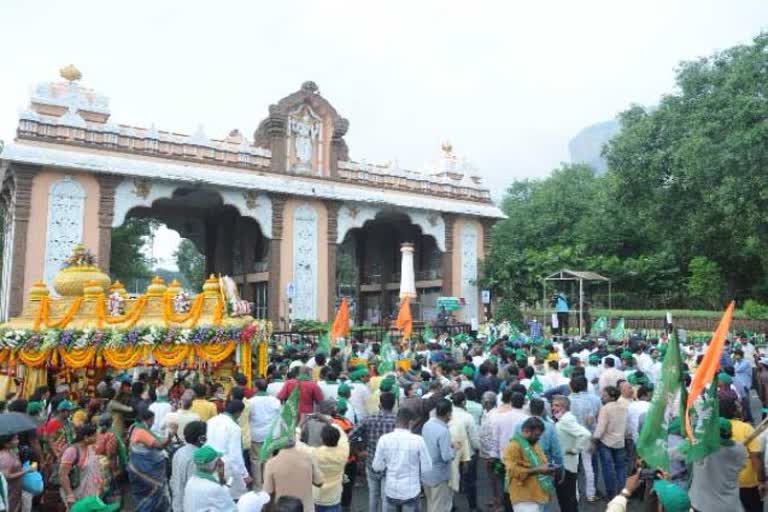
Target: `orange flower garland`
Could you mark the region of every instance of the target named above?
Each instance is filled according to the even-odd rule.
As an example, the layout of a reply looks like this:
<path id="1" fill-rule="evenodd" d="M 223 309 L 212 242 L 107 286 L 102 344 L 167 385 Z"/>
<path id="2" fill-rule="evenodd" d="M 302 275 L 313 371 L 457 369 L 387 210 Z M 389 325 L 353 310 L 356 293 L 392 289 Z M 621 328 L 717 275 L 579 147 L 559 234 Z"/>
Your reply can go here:
<path id="1" fill-rule="evenodd" d="M 156 362 L 162 366 L 166 367 L 180 365 L 189 355 L 191 347 L 187 345 L 156 345 L 153 350 L 152 353 Z"/>
<path id="2" fill-rule="evenodd" d="M 42 297 L 40 301 L 40 307 L 36 318 L 33 325 L 33 330 L 39 330 L 40 326 L 42 325 L 48 328 L 64 328 L 67 326 L 79 309 L 83 301 L 83 297 L 76 297 L 61 319 L 55 322 L 49 322 L 49 313 L 50 299 L 47 297 Z"/>
<path id="3" fill-rule="evenodd" d="M 183 323 L 191 320 L 190 327 L 195 327 L 197 324 L 201 315 L 205 298 L 202 293 L 196 296 L 191 305 L 190 311 L 184 314 L 178 315 L 174 313 L 173 308 L 172 299 L 167 295 L 163 297 L 162 307 L 164 320 L 167 326 L 171 323 Z"/>
<path id="4" fill-rule="evenodd" d="M 143 347 L 139 346 L 125 346 L 127 347 L 113 348 L 106 348 L 101 352 L 106 362 L 112 367 L 118 369 L 128 369 L 137 365 L 144 355 Z"/>
<path id="5" fill-rule="evenodd" d="M 63 363 L 70 368 L 81 368 L 85 367 L 93 361 L 96 354 L 96 346 L 92 346 L 88 347 L 75 349 L 75 348 L 68 351 L 61 347 L 58 350 L 59 355 Z"/>
<path id="6" fill-rule="evenodd" d="M 22 363 L 28 366 L 33 367 L 39 367 L 43 365 L 48 359 L 49 351 L 39 351 L 19 350 L 17 354 Z"/>
<path id="7" fill-rule="evenodd" d="M 236 347 L 234 341 L 230 341 L 225 343 L 211 343 L 209 344 L 196 346 L 196 351 L 198 358 L 210 363 L 219 363 L 223 361 L 232 354 Z"/>
<path id="8" fill-rule="evenodd" d="M 122 315 L 112 316 L 106 316 L 103 306 L 103 297 L 98 300 L 102 304 L 102 308 L 97 308 L 97 313 L 100 317 L 100 320 L 109 324 L 120 324 L 128 322 L 129 323 L 123 327 L 131 327 L 137 322 L 148 300 L 146 295 L 140 295 L 129 311 Z"/>
<path id="9" fill-rule="evenodd" d="M 220 297 L 217 301 L 213 316 L 213 321 L 214 325 L 221 325 L 223 319 L 224 309 L 224 305 L 223 301 Z"/>

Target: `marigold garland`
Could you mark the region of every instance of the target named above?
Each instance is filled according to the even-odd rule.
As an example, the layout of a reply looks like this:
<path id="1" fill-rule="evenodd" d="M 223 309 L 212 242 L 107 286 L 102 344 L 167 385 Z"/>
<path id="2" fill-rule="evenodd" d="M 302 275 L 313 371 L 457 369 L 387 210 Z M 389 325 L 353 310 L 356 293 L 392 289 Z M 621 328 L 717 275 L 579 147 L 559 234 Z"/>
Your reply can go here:
<path id="1" fill-rule="evenodd" d="M 39 367 L 43 365 L 48 360 L 49 352 L 48 350 L 41 351 L 23 350 L 19 350 L 17 354 L 20 361 L 24 364 L 31 367 Z M 13 363 L 13 360 L 10 362 Z"/>
<path id="2" fill-rule="evenodd" d="M 48 328 L 64 328 L 67 326 L 79 309 L 83 301 L 83 297 L 76 297 L 72 303 L 67 309 L 65 313 L 61 319 L 55 322 L 50 322 L 49 315 L 50 299 L 47 297 L 42 297 L 40 301 L 40 307 L 38 310 L 38 314 L 34 322 L 33 327 L 34 330 L 39 330 L 40 326 L 43 325 Z"/>
<path id="3" fill-rule="evenodd" d="M 190 353 L 191 347 L 186 345 L 158 345 L 153 348 L 152 354 L 156 362 L 162 366 L 166 367 L 179 365 L 183 363 Z"/>
<path id="4" fill-rule="evenodd" d="M 79 348 L 74 348 L 68 351 L 61 347 L 58 350 L 59 355 L 63 363 L 70 368 L 82 368 L 93 362 L 96 354 L 96 346 L 89 346 L 91 347 Z"/>
<path id="5" fill-rule="evenodd" d="M 101 312 L 103 316 L 104 321 L 110 324 L 118 324 L 127 323 L 124 327 L 132 327 L 139 319 L 148 299 L 146 295 L 140 295 L 129 311 L 127 311 L 124 315 L 114 316 L 108 316 L 104 315 L 103 307 Z M 98 300 L 103 303 L 103 296 Z"/>
<path id="6" fill-rule="evenodd" d="M 213 321 L 214 325 L 221 325 L 223 319 L 224 311 L 224 304 L 221 298 L 219 298 L 216 304 L 213 316 Z"/>
<path id="7" fill-rule="evenodd" d="M 230 341 L 225 343 L 213 343 L 204 345 L 200 345 L 195 347 L 198 358 L 210 363 L 219 363 L 223 361 L 232 354 L 236 347 L 234 341 Z"/>
<path id="8" fill-rule="evenodd" d="M 181 324 L 191 320 L 189 327 L 196 327 L 202 312 L 205 298 L 202 293 L 196 296 L 190 307 L 190 311 L 184 314 L 179 315 L 174 313 L 173 309 L 172 298 L 166 295 L 163 298 L 162 306 L 163 318 L 167 326 L 172 323 Z"/>
<path id="9" fill-rule="evenodd" d="M 106 362 L 112 367 L 118 369 L 128 369 L 138 365 L 144 354 L 144 349 L 140 346 L 124 346 L 126 347 L 114 348 L 106 348 L 101 352 Z"/>
<path id="10" fill-rule="evenodd" d="M 7 359 L 10 352 L 10 350 L 0 350 L 0 364 L 1 364 Z"/>

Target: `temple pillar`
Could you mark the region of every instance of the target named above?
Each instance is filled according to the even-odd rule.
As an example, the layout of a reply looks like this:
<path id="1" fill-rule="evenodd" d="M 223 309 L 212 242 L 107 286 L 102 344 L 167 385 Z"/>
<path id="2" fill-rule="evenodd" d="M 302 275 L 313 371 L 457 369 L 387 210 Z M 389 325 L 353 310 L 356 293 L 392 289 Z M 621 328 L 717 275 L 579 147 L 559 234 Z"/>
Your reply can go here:
<path id="1" fill-rule="evenodd" d="M 337 262 L 337 235 L 338 213 L 341 206 L 341 202 L 333 200 L 324 201 L 327 214 L 327 234 L 328 281 L 327 285 L 328 289 L 328 319 L 335 319 L 336 295 L 336 290 L 337 284 L 336 280 Z"/>
<path id="2" fill-rule="evenodd" d="M 366 236 L 364 230 L 357 230 L 354 241 L 355 245 L 355 258 L 357 267 L 356 288 L 356 301 L 355 316 L 354 320 L 356 325 L 362 325 L 364 321 L 364 310 L 362 286 L 366 276 L 365 261 L 365 244 Z"/>
<path id="3" fill-rule="evenodd" d="M 280 330 L 280 305 L 282 296 L 282 292 L 280 283 L 281 275 L 281 246 L 283 234 L 284 209 L 288 196 L 284 194 L 270 194 L 270 198 L 272 202 L 272 237 L 269 242 L 270 246 L 269 255 L 269 272 L 267 317 L 272 321 L 275 330 Z"/>
<path id="4" fill-rule="evenodd" d="M 233 271 L 232 253 L 235 224 L 235 218 L 226 213 L 218 216 L 217 221 L 217 232 L 215 250 L 215 272 L 225 275 L 231 275 Z"/>
<path id="5" fill-rule="evenodd" d="M 8 171 L 12 178 L 12 190 L 10 194 L 10 203 L 6 205 L 10 210 L 13 238 L 10 244 L 11 256 L 11 268 L 8 283 L 9 288 L 8 317 L 19 316 L 23 310 L 25 265 L 26 261 L 28 231 L 31 207 L 31 196 L 33 179 L 39 173 L 40 168 L 36 166 L 13 164 Z"/>
<path id="6" fill-rule="evenodd" d="M 445 250 L 442 254 L 442 296 L 453 296 L 453 252 L 454 238 L 453 234 L 456 217 L 454 214 L 443 213 L 443 217 L 445 228 Z"/>
<path id="7" fill-rule="evenodd" d="M 218 225 L 215 217 L 209 217 L 204 218 L 205 234 L 204 232 L 205 241 L 204 239 L 205 247 L 204 251 L 205 255 L 206 277 L 216 272 L 216 252 L 218 232 Z"/>
<path id="8" fill-rule="evenodd" d="M 286 131 L 287 123 L 287 116 L 283 113 L 274 105 L 269 107 L 270 115 L 266 121 L 267 125 L 266 129 L 269 139 L 269 147 L 271 151 L 270 168 L 272 172 L 282 173 L 286 173 L 287 147 Z"/>
<path id="9" fill-rule="evenodd" d="M 114 216 L 115 194 L 115 189 L 123 180 L 122 176 L 111 174 L 100 174 L 96 176 L 99 186 L 98 230 L 98 266 L 104 273 L 110 274 L 112 224 Z"/>

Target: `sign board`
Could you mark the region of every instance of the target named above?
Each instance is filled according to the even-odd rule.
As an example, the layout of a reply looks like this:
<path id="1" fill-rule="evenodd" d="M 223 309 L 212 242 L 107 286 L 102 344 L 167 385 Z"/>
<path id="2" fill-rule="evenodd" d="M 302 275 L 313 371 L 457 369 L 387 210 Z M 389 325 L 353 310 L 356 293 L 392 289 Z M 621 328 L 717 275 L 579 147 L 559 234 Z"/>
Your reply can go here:
<path id="1" fill-rule="evenodd" d="M 286 290 L 286 294 L 288 299 L 292 299 L 295 297 L 295 293 L 296 291 L 295 286 L 293 282 L 289 282 L 287 285 Z"/>
<path id="2" fill-rule="evenodd" d="M 463 301 L 458 297 L 438 297 L 437 301 L 437 305 L 438 309 L 443 308 L 447 311 L 457 311 L 461 306 Z"/>
<path id="3" fill-rule="evenodd" d="M 490 304 L 491 302 L 491 297 L 490 290 L 482 290 L 481 293 L 481 298 L 482 304 Z"/>

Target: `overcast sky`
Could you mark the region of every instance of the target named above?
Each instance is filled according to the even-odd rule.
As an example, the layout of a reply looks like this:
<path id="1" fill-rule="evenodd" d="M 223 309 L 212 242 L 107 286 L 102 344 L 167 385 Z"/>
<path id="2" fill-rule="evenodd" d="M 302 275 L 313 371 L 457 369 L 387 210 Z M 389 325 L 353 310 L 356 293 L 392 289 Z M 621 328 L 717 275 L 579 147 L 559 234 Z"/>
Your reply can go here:
<path id="1" fill-rule="evenodd" d="M 32 87 L 38 82 L 58 79 L 58 68 L 72 62 L 84 73 L 82 83 L 109 96 L 114 122 L 192 133 L 201 123 L 210 137 L 220 137 L 236 127 L 251 137 L 270 104 L 298 89 L 303 80 L 315 80 L 321 92 L 351 124 L 346 139 L 354 160 L 385 161 L 397 158 L 401 168 L 419 168 L 436 157 L 441 140 L 451 140 L 458 155 L 467 157 L 480 171 L 496 196 L 514 178 L 544 176 L 568 157 L 567 142 L 583 127 L 612 118 L 631 103 L 652 104 L 673 88 L 676 63 L 751 40 L 759 31 L 768 29 L 768 3 L 764 0 L 647 0 L 640 2 L 605 0 L 462 2 L 445 1 L 241 1 L 51 1 L 1 0 L 0 9 L 0 139 L 13 139 L 18 111 L 26 105 Z"/>

